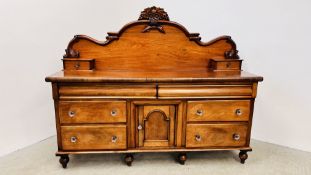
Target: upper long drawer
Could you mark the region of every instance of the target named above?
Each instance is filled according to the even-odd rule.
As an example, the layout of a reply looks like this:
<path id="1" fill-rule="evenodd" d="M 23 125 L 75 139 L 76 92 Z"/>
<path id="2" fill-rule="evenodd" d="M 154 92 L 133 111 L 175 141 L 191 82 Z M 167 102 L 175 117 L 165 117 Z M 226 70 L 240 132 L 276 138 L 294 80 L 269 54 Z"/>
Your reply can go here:
<path id="1" fill-rule="evenodd" d="M 240 98 L 249 98 L 253 96 L 253 86 L 251 85 L 160 85 L 158 89 L 158 97 L 163 99 L 168 98 L 231 98 L 229 97 L 235 98 L 239 97 Z"/>
<path id="2" fill-rule="evenodd" d="M 59 104 L 59 113 L 60 123 L 111 123 L 126 122 L 126 101 L 85 101 L 81 102 L 77 101 L 60 101 Z"/>
<path id="3" fill-rule="evenodd" d="M 60 85 L 59 90 L 59 94 L 61 99 L 70 98 L 77 98 L 92 97 L 97 98 L 101 97 L 108 98 L 148 98 L 155 99 L 156 97 L 156 89 L 155 85 L 76 85 L 72 84 L 74 85 Z"/>

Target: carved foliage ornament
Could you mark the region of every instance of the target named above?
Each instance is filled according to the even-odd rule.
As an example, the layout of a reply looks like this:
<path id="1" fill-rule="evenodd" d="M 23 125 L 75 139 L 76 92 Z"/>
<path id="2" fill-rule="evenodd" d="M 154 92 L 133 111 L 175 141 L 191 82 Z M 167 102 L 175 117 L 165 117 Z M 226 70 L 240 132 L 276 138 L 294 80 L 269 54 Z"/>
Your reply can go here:
<path id="1" fill-rule="evenodd" d="M 165 12 L 163 8 L 161 8 L 153 6 L 154 7 L 151 7 L 147 8 L 142 11 L 138 20 L 164 20 L 169 21 L 169 17 L 167 13 Z"/>
<path id="2" fill-rule="evenodd" d="M 169 21 L 169 19 L 168 14 L 163 10 L 165 9 L 161 8 L 153 6 L 154 7 L 150 7 L 143 10 L 145 11 L 142 11 L 138 20 L 149 20 L 149 24 L 142 32 L 144 33 L 150 31 L 151 29 L 155 29 L 162 33 L 166 33 L 165 32 L 163 28 L 158 22 L 158 20 L 162 20 Z"/>

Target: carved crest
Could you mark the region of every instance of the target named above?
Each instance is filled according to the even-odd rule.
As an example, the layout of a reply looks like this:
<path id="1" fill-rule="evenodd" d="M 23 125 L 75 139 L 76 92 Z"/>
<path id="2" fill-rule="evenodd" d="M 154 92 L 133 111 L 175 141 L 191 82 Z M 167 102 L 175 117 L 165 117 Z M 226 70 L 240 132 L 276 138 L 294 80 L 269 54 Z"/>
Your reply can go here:
<path id="1" fill-rule="evenodd" d="M 151 7 L 147 8 L 142 11 L 138 20 L 164 20 L 169 21 L 169 17 L 167 13 L 165 12 L 163 8 L 161 8 L 153 6 L 154 7 Z"/>

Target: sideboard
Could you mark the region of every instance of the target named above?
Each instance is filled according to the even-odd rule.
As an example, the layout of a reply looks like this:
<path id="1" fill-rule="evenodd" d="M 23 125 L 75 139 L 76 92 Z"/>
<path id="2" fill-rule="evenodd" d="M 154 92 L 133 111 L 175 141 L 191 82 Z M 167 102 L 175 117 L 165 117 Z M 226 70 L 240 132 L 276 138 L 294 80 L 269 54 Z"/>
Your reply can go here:
<path id="1" fill-rule="evenodd" d="M 170 20 L 168 15 L 162 8 L 150 7 L 141 12 L 139 19 L 126 25 L 117 33 L 109 33 L 105 41 L 99 41 L 84 35 L 76 35 L 69 43 L 63 58 L 63 70 L 49 76 L 44 79 L 52 84 L 52 93 L 54 101 L 58 149 L 56 155 L 60 157 L 60 162 L 65 169 L 69 160 L 69 155 L 76 154 L 115 153 L 121 153 L 125 155 L 125 163 L 130 166 L 134 160 L 133 153 L 156 152 L 178 152 L 177 160 L 183 165 L 187 158 L 187 152 L 230 150 L 239 150 L 240 162 L 244 163 L 248 156 L 247 152 L 252 150 L 250 144 L 253 111 L 258 82 L 264 78 L 241 70 L 242 61 L 239 57 L 236 45 L 230 36 L 222 36 L 208 42 L 202 42 L 199 33 L 191 33 L 183 26 Z"/>

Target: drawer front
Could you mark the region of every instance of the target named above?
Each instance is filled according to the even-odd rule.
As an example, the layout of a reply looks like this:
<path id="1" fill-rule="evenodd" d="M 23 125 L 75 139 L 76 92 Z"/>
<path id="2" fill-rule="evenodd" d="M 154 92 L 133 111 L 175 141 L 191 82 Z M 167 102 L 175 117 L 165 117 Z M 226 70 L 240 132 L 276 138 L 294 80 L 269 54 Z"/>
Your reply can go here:
<path id="1" fill-rule="evenodd" d="M 63 65 L 65 70 L 93 70 L 94 68 L 94 60 L 92 59 L 88 60 L 78 59 L 64 59 L 63 61 Z"/>
<path id="2" fill-rule="evenodd" d="M 227 146 L 230 147 L 245 146 L 247 138 L 247 130 L 248 126 L 245 124 L 187 124 L 186 135 L 186 147 L 188 148 L 203 147 L 216 147 L 220 146 L 225 147 Z"/>
<path id="3" fill-rule="evenodd" d="M 62 124 L 65 123 L 109 123 L 126 122 L 126 102 L 124 101 L 81 101 L 77 102 L 73 101 L 62 101 L 60 102 L 59 103 L 59 111 L 60 121 Z"/>
<path id="4" fill-rule="evenodd" d="M 60 85 L 59 87 L 59 91 L 60 99 L 87 98 L 99 97 L 102 98 L 133 99 L 141 98 L 146 99 L 156 99 L 156 86 L 154 85 L 95 85 L 73 85 L 68 84 L 64 85 Z"/>
<path id="5" fill-rule="evenodd" d="M 158 97 L 161 99 L 174 98 L 178 99 L 211 98 L 244 98 L 248 98 L 252 97 L 252 85 L 159 85 L 158 90 Z"/>
<path id="6" fill-rule="evenodd" d="M 126 125 L 101 125 L 93 126 L 95 125 L 88 126 L 84 125 L 82 126 L 61 126 L 61 134 L 62 144 L 63 150 L 95 150 L 116 149 L 126 149 Z"/>
<path id="7" fill-rule="evenodd" d="M 249 100 L 212 100 L 208 101 L 189 101 L 187 105 L 187 121 L 247 121 L 249 120 L 251 101 Z"/>
<path id="8" fill-rule="evenodd" d="M 217 62 L 216 65 L 216 70 L 239 70 L 241 66 L 241 62 L 236 61 L 236 62 L 231 61 L 225 62 L 227 61 L 223 61 L 221 62 Z"/>

